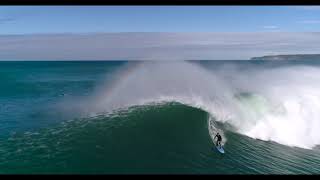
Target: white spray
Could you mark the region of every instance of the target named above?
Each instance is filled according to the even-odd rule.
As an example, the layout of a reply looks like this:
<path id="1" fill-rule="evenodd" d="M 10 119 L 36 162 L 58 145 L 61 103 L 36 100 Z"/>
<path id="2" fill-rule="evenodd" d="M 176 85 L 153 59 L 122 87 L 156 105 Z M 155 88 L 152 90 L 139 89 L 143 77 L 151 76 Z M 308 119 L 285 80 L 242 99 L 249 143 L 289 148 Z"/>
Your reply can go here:
<path id="1" fill-rule="evenodd" d="M 294 146 L 305 148 L 313 148 L 320 143 L 320 68 L 304 66 L 296 66 L 272 68 L 241 68 L 236 64 L 230 66 L 215 68 L 208 70 L 196 64 L 183 61 L 174 62 L 143 62 L 128 72 L 120 73 L 121 78 L 112 84 L 112 88 L 101 88 L 92 101 L 87 104 L 91 111 L 97 112 L 108 111 L 120 108 L 156 102 L 162 102 L 175 101 L 205 110 L 212 116 L 209 120 L 209 125 L 214 121 L 218 121 L 224 123 L 228 123 L 234 127 L 238 133 L 263 140 L 271 140 L 285 145 Z M 210 134 L 218 130 L 209 126 Z M 244 96 L 240 93 L 248 93 Z"/>

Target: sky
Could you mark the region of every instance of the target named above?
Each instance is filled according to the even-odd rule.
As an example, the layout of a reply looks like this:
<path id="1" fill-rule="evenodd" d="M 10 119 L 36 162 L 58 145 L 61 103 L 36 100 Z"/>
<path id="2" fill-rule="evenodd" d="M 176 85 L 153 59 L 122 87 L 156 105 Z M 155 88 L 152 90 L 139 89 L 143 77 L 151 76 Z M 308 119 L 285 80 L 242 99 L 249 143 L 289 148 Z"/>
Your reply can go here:
<path id="1" fill-rule="evenodd" d="M 0 6 L 0 60 L 12 60 L 29 59 L 50 60 L 83 59 L 103 60 L 114 59 L 134 59 L 138 58 L 147 59 L 232 59 L 246 59 L 252 56 L 258 56 L 281 53 L 292 53 L 299 54 L 320 52 L 315 43 L 320 36 L 316 33 L 320 31 L 320 6 Z M 254 43 L 260 43 L 260 46 L 253 46 Z"/>

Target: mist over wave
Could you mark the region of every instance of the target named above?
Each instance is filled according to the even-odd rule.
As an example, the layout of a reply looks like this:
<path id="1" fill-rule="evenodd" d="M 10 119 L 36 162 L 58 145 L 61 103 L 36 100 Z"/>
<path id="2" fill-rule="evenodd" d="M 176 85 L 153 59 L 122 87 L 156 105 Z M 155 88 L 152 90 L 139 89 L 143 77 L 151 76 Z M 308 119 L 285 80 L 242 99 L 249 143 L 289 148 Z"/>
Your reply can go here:
<path id="1" fill-rule="evenodd" d="M 207 111 L 211 116 L 208 120 L 208 128 L 211 136 L 215 131 L 219 131 L 215 125 L 215 121 L 231 125 L 235 131 L 250 137 L 267 141 L 271 140 L 284 145 L 301 147 L 310 149 L 320 144 L 320 106 L 320 69 L 315 67 L 307 66 L 261 67 L 244 67 L 237 64 L 215 67 L 204 67 L 195 62 L 176 61 L 174 62 L 140 62 L 130 63 L 116 74 L 113 78 L 113 83 L 102 84 L 90 100 L 87 100 L 83 108 L 86 112 L 95 113 L 107 112 L 136 105 L 143 105 L 151 103 L 178 102 Z"/>

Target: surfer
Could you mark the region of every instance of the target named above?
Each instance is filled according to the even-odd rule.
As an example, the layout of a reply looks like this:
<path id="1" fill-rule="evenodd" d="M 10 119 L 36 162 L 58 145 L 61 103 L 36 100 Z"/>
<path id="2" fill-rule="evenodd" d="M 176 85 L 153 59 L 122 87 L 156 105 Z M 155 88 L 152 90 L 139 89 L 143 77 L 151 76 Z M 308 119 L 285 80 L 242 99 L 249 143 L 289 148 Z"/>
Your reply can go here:
<path id="1" fill-rule="evenodd" d="M 217 139 L 216 146 L 218 146 L 218 143 L 221 149 L 221 143 L 222 139 L 221 135 L 217 132 L 217 133 L 214 138 L 214 140 L 217 136 Z"/>

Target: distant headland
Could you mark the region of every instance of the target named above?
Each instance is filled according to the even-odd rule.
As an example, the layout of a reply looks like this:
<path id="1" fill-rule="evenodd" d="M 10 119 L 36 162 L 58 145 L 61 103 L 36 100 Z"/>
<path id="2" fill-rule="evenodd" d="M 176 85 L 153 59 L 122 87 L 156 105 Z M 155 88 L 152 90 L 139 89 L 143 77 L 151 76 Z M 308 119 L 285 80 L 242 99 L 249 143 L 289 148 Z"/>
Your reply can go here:
<path id="1" fill-rule="evenodd" d="M 275 55 L 265 56 L 257 57 L 253 57 L 249 60 L 320 60 L 320 54 L 295 54 L 291 55 Z"/>

